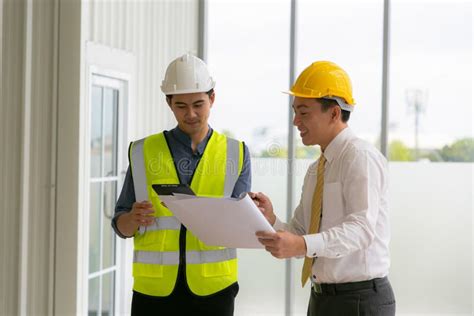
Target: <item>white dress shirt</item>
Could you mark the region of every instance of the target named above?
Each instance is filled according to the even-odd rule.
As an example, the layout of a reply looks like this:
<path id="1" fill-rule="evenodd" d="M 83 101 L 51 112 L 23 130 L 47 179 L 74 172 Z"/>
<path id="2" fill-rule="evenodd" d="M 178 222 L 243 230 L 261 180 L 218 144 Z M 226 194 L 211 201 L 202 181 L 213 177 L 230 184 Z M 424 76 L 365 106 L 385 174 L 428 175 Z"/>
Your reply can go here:
<path id="1" fill-rule="evenodd" d="M 388 171 L 386 159 L 378 150 L 368 143 L 356 137 L 349 128 L 345 128 L 333 139 L 324 152 L 327 161 L 325 165 L 322 215 L 319 234 L 308 234 L 312 208 L 312 201 L 317 179 L 317 161 L 310 166 L 305 177 L 300 201 L 289 224 L 283 223 L 277 218 L 273 228 L 287 230 L 304 237 L 307 247 L 306 257 L 315 257 L 312 269 L 311 282 L 322 283 L 338 283 L 362 281 L 387 276 L 390 264 L 389 250 L 390 230 L 387 203 Z"/>

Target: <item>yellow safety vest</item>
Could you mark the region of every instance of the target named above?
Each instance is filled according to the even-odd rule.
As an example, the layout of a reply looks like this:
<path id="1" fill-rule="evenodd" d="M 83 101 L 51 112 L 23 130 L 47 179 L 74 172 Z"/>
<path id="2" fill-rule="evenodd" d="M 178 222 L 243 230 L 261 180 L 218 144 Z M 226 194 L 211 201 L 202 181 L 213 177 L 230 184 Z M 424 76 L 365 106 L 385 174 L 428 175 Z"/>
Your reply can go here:
<path id="1" fill-rule="evenodd" d="M 181 224 L 173 215 L 171 211 L 161 205 L 161 201 L 152 188 L 152 184 L 180 184 L 179 179 L 171 153 L 164 135 L 160 133 L 132 143 L 129 151 L 136 201 L 148 200 L 152 202 L 155 210 L 155 222 L 152 226 L 140 227 L 134 237 L 134 261 L 133 265 L 134 291 L 153 296 L 169 296 L 176 285 L 179 263 L 179 241 Z M 215 197 L 221 197 L 230 196 L 241 172 L 243 163 L 243 143 L 213 131 L 203 154 L 192 178 L 191 188 L 198 196 Z M 237 281 L 237 264 L 236 249 L 231 248 L 208 246 L 187 230 L 185 255 L 187 284 L 193 293 L 200 296 L 210 295 L 224 289 Z"/>

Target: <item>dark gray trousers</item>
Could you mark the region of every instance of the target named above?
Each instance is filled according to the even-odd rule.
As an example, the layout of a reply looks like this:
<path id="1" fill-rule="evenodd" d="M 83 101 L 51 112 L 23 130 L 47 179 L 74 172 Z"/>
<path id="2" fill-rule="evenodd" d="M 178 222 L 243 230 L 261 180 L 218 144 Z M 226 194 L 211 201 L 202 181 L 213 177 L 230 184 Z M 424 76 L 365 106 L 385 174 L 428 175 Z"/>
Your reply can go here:
<path id="1" fill-rule="evenodd" d="M 340 284 L 324 284 L 316 290 L 312 287 L 307 315 L 310 316 L 389 316 L 394 316 L 396 307 L 394 294 L 389 281 L 386 277 L 368 281 Z"/>

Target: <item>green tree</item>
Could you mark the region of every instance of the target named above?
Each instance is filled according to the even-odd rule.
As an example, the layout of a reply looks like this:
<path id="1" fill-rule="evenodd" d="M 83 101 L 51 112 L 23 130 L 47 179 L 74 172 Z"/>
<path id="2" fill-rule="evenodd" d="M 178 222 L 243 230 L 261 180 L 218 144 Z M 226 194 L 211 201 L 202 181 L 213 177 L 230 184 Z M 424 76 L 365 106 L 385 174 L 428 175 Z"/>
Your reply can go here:
<path id="1" fill-rule="evenodd" d="M 464 138 L 456 141 L 450 145 L 446 145 L 440 150 L 440 154 L 444 161 L 465 162 L 474 162 L 474 138 Z"/>
<path id="2" fill-rule="evenodd" d="M 393 140 L 389 145 L 389 157 L 391 161 L 413 161 L 413 155 L 411 150 L 401 141 L 397 140 Z"/>
<path id="3" fill-rule="evenodd" d="M 275 148 L 267 149 L 263 150 L 258 157 L 265 158 L 287 158 L 287 149 L 285 148 L 281 148 L 277 147 L 279 148 Z"/>
<path id="4" fill-rule="evenodd" d="M 296 149 L 295 153 L 295 157 L 299 159 L 316 159 L 320 154 L 320 147 L 318 146 L 298 146 Z"/>
<path id="5" fill-rule="evenodd" d="M 320 150 L 319 146 L 297 146 L 295 150 L 295 158 L 300 159 L 314 159 L 318 158 L 320 154 Z M 268 158 L 288 158 L 288 151 L 286 147 L 274 147 L 267 149 L 263 150 L 257 157 Z"/>

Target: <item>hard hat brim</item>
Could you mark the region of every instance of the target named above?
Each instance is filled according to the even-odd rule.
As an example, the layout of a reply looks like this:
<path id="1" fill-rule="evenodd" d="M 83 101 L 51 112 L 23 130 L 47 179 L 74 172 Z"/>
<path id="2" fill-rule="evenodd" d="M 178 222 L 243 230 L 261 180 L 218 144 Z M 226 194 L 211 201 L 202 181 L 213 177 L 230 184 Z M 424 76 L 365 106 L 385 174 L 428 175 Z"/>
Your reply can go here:
<path id="1" fill-rule="evenodd" d="M 297 97 L 312 99 L 321 98 L 326 99 L 335 100 L 342 109 L 351 112 L 354 110 L 354 105 L 355 103 L 351 105 L 345 102 L 343 98 L 337 97 L 333 97 L 325 96 L 321 97 L 311 96 L 305 94 L 297 93 L 290 91 L 282 91 L 282 93 Z"/>
<path id="2" fill-rule="evenodd" d="M 215 88 L 213 87 L 212 87 L 208 89 L 194 89 L 168 90 L 168 91 L 162 88 L 162 92 L 166 95 L 176 95 L 183 94 L 202 93 L 206 93 L 211 90 Z"/>

